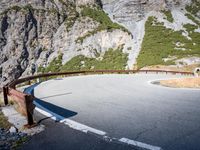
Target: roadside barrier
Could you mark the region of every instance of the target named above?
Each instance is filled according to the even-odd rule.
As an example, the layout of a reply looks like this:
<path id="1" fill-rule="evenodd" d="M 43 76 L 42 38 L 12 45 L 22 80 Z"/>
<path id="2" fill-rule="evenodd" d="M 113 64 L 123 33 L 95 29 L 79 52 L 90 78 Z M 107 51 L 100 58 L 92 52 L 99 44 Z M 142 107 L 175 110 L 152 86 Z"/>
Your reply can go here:
<path id="1" fill-rule="evenodd" d="M 65 76 L 63 77 L 74 75 L 79 75 L 98 74 L 114 74 L 112 73 L 119 74 L 124 74 L 143 73 L 154 73 L 159 74 L 157 73 L 173 74 L 177 74 L 194 76 L 194 73 L 188 72 L 167 71 L 165 71 L 167 70 L 93 70 L 89 71 L 82 71 L 64 72 L 48 73 L 35 75 L 17 79 L 10 83 L 6 86 L 3 87 L 3 91 L 4 101 L 5 105 L 8 105 L 9 101 L 8 97 L 12 99 L 14 102 L 18 104 L 19 108 L 21 113 L 26 116 L 27 120 L 27 125 L 24 125 L 29 128 L 30 128 L 34 126 L 35 124 L 33 119 L 33 115 L 35 106 L 33 103 L 35 97 L 32 95 L 21 92 L 17 90 L 16 91 L 16 86 L 20 84 L 28 82 L 29 86 L 30 85 L 32 80 L 44 78 L 46 80 L 48 80 L 49 77 L 58 76 Z"/>

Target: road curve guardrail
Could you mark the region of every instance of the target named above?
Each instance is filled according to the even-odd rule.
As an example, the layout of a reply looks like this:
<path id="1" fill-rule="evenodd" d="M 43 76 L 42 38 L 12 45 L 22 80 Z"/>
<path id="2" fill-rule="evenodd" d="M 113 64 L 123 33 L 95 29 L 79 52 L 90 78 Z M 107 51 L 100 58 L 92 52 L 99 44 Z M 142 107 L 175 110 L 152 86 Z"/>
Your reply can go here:
<path id="1" fill-rule="evenodd" d="M 156 73 L 175 74 L 188 75 L 192 76 L 195 74 L 191 72 L 165 71 L 167 70 L 91 70 L 89 71 L 81 71 L 63 72 L 47 73 L 30 76 L 25 77 L 23 78 L 17 79 L 13 81 L 6 86 L 3 87 L 3 91 L 4 101 L 5 105 L 8 105 L 9 98 L 13 100 L 13 101 L 17 103 L 20 109 L 22 114 L 26 116 L 27 120 L 27 124 L 26 127 L 30 128 L 35 125 L 33 118 L 33 114 L 35 106 L 33 103 L 35 97 L 32 95 L 21 92 L 16 89 L 16 86 L 23 83 L 28 82 L 29 86 L 31 84 L 31 80 L 39 79 L 41 78 L 45 78 L 45 80 L 48 80 L 48 77 L 57 76 L 64 76 L 79 75 L 98 74 L 111 74 L 115 73 L 116 74 L 124 74 L 143 73 Z"/>

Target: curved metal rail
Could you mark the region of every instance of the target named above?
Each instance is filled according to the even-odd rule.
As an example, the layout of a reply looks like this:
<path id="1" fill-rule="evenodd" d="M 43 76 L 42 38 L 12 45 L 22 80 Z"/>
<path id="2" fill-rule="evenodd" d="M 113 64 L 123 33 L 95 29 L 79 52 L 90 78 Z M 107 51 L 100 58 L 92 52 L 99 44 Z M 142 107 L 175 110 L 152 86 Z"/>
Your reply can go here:
<path id="1" fill-rule="evenodd" d="M 79 75 L 98 74 L 113 74 L 111 73 L 124 74 L 143 73 L 155 73 L 176 74 L 187 75 L 191 75 L 193 76 L 194 74 L 190 72 L 179 72 L 175 71 L 157 70 L 93 70 L 91 71 L 82 71 L 64 72 L 48 73 L 35 75 L 17 79 L 5 86 L 3 88 L 4 101 L 5 105 L 8 105 L 8 97 L 12 98 L 12 100 L 16 102 L 19 106 L 23 115 L 25 115 L 27 118 L 27 127 L 32 127 L 34 123 L 33 116 L 33 114 L 35 106 L 33 103 L 34 97 L 34 95 L 26 94 L 17 90 L 16 89 L 16 85 L 26 82 L 30 82 L 32 80 L 40 78 L 46 78 L 54 76 L 60 76 Z"/>

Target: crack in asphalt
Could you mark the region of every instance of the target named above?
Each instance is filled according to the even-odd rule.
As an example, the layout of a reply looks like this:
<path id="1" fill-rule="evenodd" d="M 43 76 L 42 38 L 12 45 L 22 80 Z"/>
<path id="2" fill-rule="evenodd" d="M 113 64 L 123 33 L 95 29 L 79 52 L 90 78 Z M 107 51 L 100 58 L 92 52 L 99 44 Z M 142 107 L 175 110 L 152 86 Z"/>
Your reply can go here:
<path id="1" fill-rule="evenodd" d="M 134 140 L 138 140 L 140 137 L 141 136 L 146 133 L 149 132 L 150 132 L 157 128 L 157 122 L 155 122 L 151 128 L 145 129 L 137 134 L 135 138 L 134 139 Z"/>

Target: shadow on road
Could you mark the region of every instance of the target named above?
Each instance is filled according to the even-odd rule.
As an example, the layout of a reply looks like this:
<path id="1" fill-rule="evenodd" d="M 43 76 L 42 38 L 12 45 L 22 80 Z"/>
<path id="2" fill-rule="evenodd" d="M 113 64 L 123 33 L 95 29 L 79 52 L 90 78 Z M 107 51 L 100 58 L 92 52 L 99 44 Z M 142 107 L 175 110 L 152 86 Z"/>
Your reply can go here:
<path id="1" fill-rule="evenodd" d="M 53 112 L 56 117 L 57 120 L 62 120 L 62 119 L 71 117 L 76 115 L 79 113 L 66 109 L 63 108 L 50 103 L 44 101 L 37 98 L 34 99 L 36 100 L 34 100 L 36 104 L 36 106 L 40 107 L 41 106 L 50 113 Z"/>
<path id="2" fill-rule="evenodd" d="M 60 120 L 74 116 L 78 114 L 79 113 L 66 109 L 65 109 L 61 107 L 55 105 L 51 103 L 41 100 L 41 99 L 45 99 L 46 98 L 59 96 L 68 94 L 72 94 L 70 93 L 62 93 L 64 94 L 59 94 L 46 97 L 40 98 L 36 98 L 35 96 L 34 103 L 38 108 L 39 108 L 46 111 L 47 112 L 53 116 L 56 117 L 56 121 L 60 121 Z M 40 84 L 41 83 L 36 83 L 38 84 L 35 84 L 29 87 L 24 90 L 24 93 L 30 94 L 34 96 L 34 88 Z M 49 118 L 51 117 L 47 117 L 42 119 L 38 122 L 40 122 Z"/>

